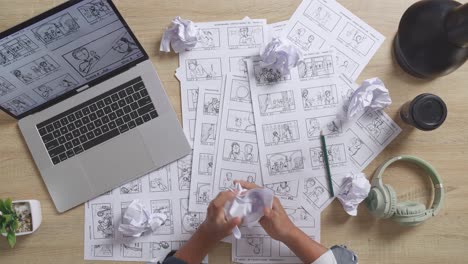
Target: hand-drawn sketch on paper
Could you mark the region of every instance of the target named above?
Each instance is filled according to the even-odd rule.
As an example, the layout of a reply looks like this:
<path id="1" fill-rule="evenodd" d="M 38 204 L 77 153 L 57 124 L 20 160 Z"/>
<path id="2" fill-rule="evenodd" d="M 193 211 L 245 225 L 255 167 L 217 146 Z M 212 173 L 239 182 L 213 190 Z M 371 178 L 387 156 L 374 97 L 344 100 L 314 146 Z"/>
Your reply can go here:
<path id="1" fill-rule="evenodd" d="M 360 166 L 363 166 L 373 157 L 374 153 L 372 149 L 351 129 L 348 129 L 346 133 L 350 135 L 351 135 L 346 144 L 348 154 L 352 160 Z"/>
<path id="2" fill-rule="evenodd" d="M 50 44 L 76 32 L 80 29 L 80 27 L 73 17 L 68 13 L 64 13 L 58 17 L 50 20 L 47 22 L 39 26 L 32 29 L 35 37 L 46 45 Z"/>
<path id="3" fill-rule="evenodd" d="M 111 244 L 100 244 L 98 245 L 92 245 L 91 247 L 92 255 L 95 257 L 112 257 L 113 255 L 113 245 Z"/>
<path id="4" fill-rule="evenodd" d="M 196 119 L 189 119 L 189 128 L 190 134 L 190 138 L 193 142 L 195 135 L 195 127 Z"/>
<path id="5" fill-rule="evenodd" d="M 291 80 L 291 76 L 289 74 L 287 75 L 283 75 L 277 70 L 265 68 L 262 68 L 259 63 L 255 63 L 254 66 L 254 74 L 257 85 L 263 86 L 264 85 L 268 85 L 277 83 L 284 82 Z"/>
<path id="6" fill-rule="evenodd" d="M 7 80 L 0 76 L 0 97 L 4 96 L 8 94 L 17 88 L 9 82 Z"/>
<path id="7" fill-rule="evenodd" d="M 304 110 L 313 110 L 326 108 L 331 107 L 335 107 L 339 103 L 337 95 L 337 90 L 336 85 L 332 84 L 332 85 L 323 86 L 307 88 L 303 88 L 301 92 L 302 96 L 302 101 Z"/>
<path id="8" fill-rule="evenodd" d="M 222 75 L 222 71 L 221 60 L 220 58 L 202 58 L 198 59 L 192 59 L 186 60 L 186 72 L 187 76 L 186 77 L 187 81 L 211 80 L 217 79 L 221 79 Z"/>
<path id="9" fill-rule="evenodd" d="M 337 48 L 332 46 L 332 49 L 336 50 L 335 51 L 335 64 L 338 72 L 344 74 L 347 78 L 351 80 L 359 66 L 359 64 Z"/>
<path id="10" fill-rule="evenodd" d="M 367 111 L 358 119 L 357 123 L 369 136 L 375 140 L 378 144 L 383 145 L 387 142 L 396 131 L 397 130 L 388 124 L 392 122 L 386 118 L 381 112 L 371 111 Z"/>
<path id="11" fill-rule="evenodd" d="M 196 203 L 199 204 L 204 204 L 208 205 L 211 200 L 211 192 L 212 194 L 211 188 L 211 184 L 209 183 L 203 183 L 199 182 L 198 184 L 197 182 L 196 197 Z"/>
<path id="12" fill-rule="evenodd" d="M 200 143 L 204 145 L 214 145 L 216 138 L 216 133 L 217 135 L 216 128 L 216 124 L 210 123 L 202 123 L 201 134 L 201 141 Z"/>
<path id="13" fill-rule="evenodd" d="M 223 160 L 234 162 L 245 163 L 258 163 L 258 147 L 256 143 L 250 142 L 244 142 L 244 141 L 225 139 L 223 146 Z"/>
<path id="14" fill-rule="evenodd" d="M 319 26 L 327 31 L 332 32 L 340 20 L 342 18 L 338 14 L 331 9 L 324 5 L 318 1 L 311 1 L 311 3 L 306 9 L 304 15 L 308 18 L 314 22 Z"/>
<path id="15" fill-rule="evenodd" d="M 212 175 L 213 171 L 213 165 L 214 167 L 213 160 L 213 154 L 201 153 L 200 152 L 199 159 L 199 166 L 198 171 L 200 175 Z"/>
<path id="16" fill-rule="evenodd" d="M 300 22 L 297 22 L 288 35 L 287 38 L 294 43 L 299 47 L 305 52 L 312 51 L 316 51 L 321 49 L 325 42 L 323 38 L 316 34 L 310 29 L 306 26 Z"/>
<path id="17" fill-rule="evenodd" d="M 342 128 L 342 121 L 337 119 L 336 120 L 336 116 L 323 116 L 319 117 L 311 118 L 306 118 L 305 122 L 307 131 L 307 137 L 312 140 L 318 139 L 321 133 L 326 136 L 332 137 L 343 133 Z"/>
<path id="18" fill-rule="evenodd" d="M 6 66 L 10 64 L 15 62 L 20 59 L 28 56 L 35 53 L 36 50 L 40 47 L 32 41 L 27 35 L 21 35 L 5 43 L 0 45 L 0 66 Z"/>
<path id="19" fill-rule="evenodd" d="M 219 28 L 201 28 L 203 29 L 199 29 L 197 36 L 197 43 L 195 47 L 191 50 L 210 50 L 219 49 L 221 45 L 221 41 L 220 30 Z"/>
<path id="20" fill-rule="evenodd" d="M 241 171 L 229 169 L 223 169 L 222 167 L 221 172 L 221 179 L 219 183 L 219 189 L 224 190 L 232 189 L 235 187 L 234 180 L 241 180 L 246 181 L 250 183 L 255 183 L 256 181 L 256 173 L 254 172 Z"/>
<path id="21" fill-rule="evenodd" d="M 125 258 L 142 258 L 143 256 L 143 243 L 132 243 L 130 244 L 121 244 L 121 256 Z"/>
<path id="22" fill-rule="evenodd" d="M 104 203 L 100 204 L 92 204 L 92 210 L 93 232 L 93 239 L 108 239 L 114 237 L 114 231 L 113 218 L 112 205 L 109 203 Z"/>
<path id="23" fill-rule="evenodd" d="M 294 94 L 292 90 L 286 91 L 271 93 L 263 94 L 258 95 L 258 99 L 260 111 L 260 115 L 264 116 L 292 112 L 296 109 Z"/>
<path id="24" fill-rule="evenodd" d="M 343 29 L 339 35 L 338 40 L 342 41 L 344 44 L 354 52 L 358 53 L 363 56 L 366 56 L 370 51 L 376 42 L 367 35 L 367 34 L 350 23 L 347 24 Z"/>
<path id="25" fill-rule="evenodd" d="M 189 208 L 188 199 L 183 198 L 185 199 L 180 199 L 180 207 L 182 220 L 181 223 L 182 233 L 187 234 L 191 234 L 195 232 L 203 221 L 204 221 L 206 217 L 206 213 L 193 212 L 189 211 Z"/>
<path id="26" fill-rule="evenodd" d="M 237 256 L 260 256 L 267 257 L 271 256 L 271 238 L 264 236 L 250 236 L 243 238 L 234 240 L 237 245 L 237 251 L 238 249 Z"/>
<path id="27" fill-rule="evenodd" d="M 260 47 L 263 43 L 263 26 L 243 26 L 241 27 L 230 27 L 227 29 L 228 33 L 228 44 L 230 49 L 243 48 L 249 48 Z"/>
<path id="28" fill-rule="evenodd" d="M 298 184 L 300 183 L 297 181 L 284 181 L 270 184 L 266 184 L 265 187 L 273 191 L 275 195 L 286 200 L 295 200 L 298 195 L 299 188 Z"/>
<path id="29" fill-rule="evenodd" d="M 190 189 L 190 185 L 192 170 L 192 155 L 189 155 L 177 161 L 178 177 L 178 182 L 179 190 L 188 190 Z"/>
<path id="30" fill-rule="evenodd" d="M 26 64 L 11 71 L 11 74 L 17 78 L 17 79 L 25 84 L 29 84 L 46 76 L 51 73 L 57 71 L 60 67 L 50 56 L 46 55 L 35 60 L 31 61 Z"/>
<path id="31" fill-rule="evenodd" d="M 187 89 L 187 94 L 188 110 L 191 111 L 196 111 L 198 99 L 199 89 Z"/>
<path id="32" fill-rule="evenodd" d="M 153 235 L 166 235 L 173 234 L 174 232 L 174 226 L 172 201 L 168 199 L 162 199 L 160 200 L 152 200 L 150 201 L 151 211 L 154 215 L 154 213 L 164 214 L 166 215 L 166 219 L 163 224 L 154 231 L 153 230 Z"/>
<path id="33" fill-rule="evenodd" d="M 243 75 L 243 76 L 247 76 L 247 68 L 245 60 L 249 58 L 251 58 L 247 56 L 241 56 L 237 57 L 230 57 L 229 60 L 229 67 L 230 72 L 236 72 Z"/>
<path id="34" fill-rule="evenodd" d="M 152 192 L 167 192 L 171 191 L 171 177 L 172 173 L 176 173 L 171 171 L 171 166 L 166 166 L 150 173 L 148 178 L 149 182 L 149 191 Z"/>
<path id="35" fill-rule="evenodd" d="M 331 145 L 327 145 L 327 153 L 328 159 L 330 166 L 347 163 L 347 160 L 346 153 L 344 144 L 329 144 Z M 311 161 L 313 169 L 314 168 L 319 167 L 323 167 L 324 165 L 324 154 L 322 148 L 323 147 L 315 147 L 310 149 Z"/>
<path id="36" fill-rule="evenodd" d="M 61 76 L 53 80 L 39 86 L 35 88 L 33 88 L 34 93 L 35 92 L 41 97 L 46 100 L 53 98 L 66 92 L 71 90 L 77 86 L 79 82 L 75 80 L 71 75 L 67 73 L 67 74 Z"/>
<path id="37" fill-rule="evenodd" d="M 316 178 L 309 178 L 305 179 L 305 186 L 304 193 L 316 207 L 320 209 L 324 209 L 324 206 L 327 205 L 330 199 L 330 195 L 327 187 L 326 187 Z"/>
<path id="38" fill-rule="evenodd" d="M 300 208 L 285 208 L 285 210 L 288 216 L 297 226 L 314 228 L 316 225 L 315 226 L 316 219 L 302 207 L 298 207 Z"/>
<path id="39" fill-rule="evenodd" d="M 231 101 L 234 101 L 247 103 L 251 103 L 250 87 L 248 81 L 244 80 L 234 79 L 232 79 L 232 87 L 230 97 Z"/>
<path id="40" fill-rule="evenodd" d="M 255 129 L 254 116 L 252 112 L 246 111 L 229 109 L 228 111 L 228 115 L 227 119 L 226 128 L 229 131 L 244 133 L 256 134 L 255 133 Z"/>
<path id="41" fill-rule="evenodd" d="M 207 93 L 204 96 L 204 100 L 203 111 L 205 115 L 218 115 L 220 111 L 220 96 L 219 94 Z"/>
<path id="42" fill-rule="evenodd" d="M 30 97 L 24 93 L 0 105 L 4 108 L 16 115 L 19 115 L 33 108 L 37 103 L 36 101 L 35 101 Z"/>
<path id="43" fill-rule="evenodd" d="M 78 7 L 79 11 L 89 24 L 94 24 L 100 21 L 106 17 L 112 14 L 113 14 L 113 12 L 110 6 L 103 0 L 94 0 Z"/>
<path id="44" fill-rule="evenodd" d="M 266 158 L 267 162 L 267 165 L 270 175 L 284 174 L 304 170 L 304 158 L 301 150 L 296 150 L 294 151 L 290 151 L 282 152 L 278 153 L 268 154 Z"/>
<path id="45" fill-rule="evenodd" d="M 270 124 L 266 124 L 262 125 L 263 134 L 264 142 L 265 146 L 284 144 L 298 141 L 300 138 L 299 129 L 297 119 L 292 121 L 288 121 Z"/>
<path id="46" fill-rule="evenodd" d="M 120 187 L 120 193 L 123 194 L 130 194 L 141 193 L 142 191 L 142 183 L 140 178 L 135 180 L 134 180 L 125 184 Z"/>
<path id="47" fill-rule="evenodd" d="M 297 67 L 299 75 L 300 80 L 303 81 L 318 78 L 322 78 L 332 76 L 335 72 L 333 61 L 333 55 L 321 55 L 323 56 L 309 57 L 306 58 L 299 63 Z"/>

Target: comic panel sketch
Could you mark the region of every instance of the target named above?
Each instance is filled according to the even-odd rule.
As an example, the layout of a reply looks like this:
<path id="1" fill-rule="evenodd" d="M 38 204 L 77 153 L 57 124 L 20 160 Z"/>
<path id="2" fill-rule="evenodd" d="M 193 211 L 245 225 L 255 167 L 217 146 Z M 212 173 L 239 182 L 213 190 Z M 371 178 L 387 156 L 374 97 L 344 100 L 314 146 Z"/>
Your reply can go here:
<path id="1" fill-rule="evenodd" d="M 334 106 L 338 103 L 337 90 L 336 85 L 332 84 L 332 85 L 321 86 L 317 87 L 305 88 L 302 89 L 302 101 L 304 110 L 311 110 L 327 108 L 327 107 Z"/>
<path id="2" fill-rule="evenodd" d="M 96 0 L 87 3 L 78 7 L 79 11 L 89 24 L 94 24 L 102 20 L 106 17 L 112 14 L 113 14 L 112 8 L 103 0 Z"/>
<path id="3" fill-rule="evenodd" d="M 0 46 L 0 65 L 6 66 L 24 57 L 26 57 L 34 53 L 39 47 L 38 45 L 33 42 L 30 38 L 25 35 L 21 35 L 1 45 Z"/>
<path id="4" fill-rule="evenodd" d="M 151 242 L 150 247 L 151 247 L 152 257 L 153 258 L 161 257 L 162 254 L 167 255 L 167 253 L 174 249 L 171 246 L 171 241 L 160 241 L 158 242 Z"/>
<path id="5" fill-rule="evenodd" d="M 305 179 L 305 186 L 304 193 L 312 202 L 317 208 L 322 209 L 324 209 L 322 207 L 326 204 L 330 197 L 328 190 L 318 179 L 314 178 L 309 178 Z"/>
<path id="6" fill-rule="evenodd" d="M 154 214 L 157 213 L 166 215 L 167 218 L 161 226 L 156 229 L 157 230 L 153 232 L 153 235 L 166 235 L 173 234 L 174 232 L 173 211 L 172 205 L 172 201 L 168 199 L 165 199 L 161 200 L 154 200 L 150 201 L 151 208 L 151 212 Z"/>
<path id="7" fill-rule="evenodd" d="M 215 28 L 207 28 L 205 29 L 199 29 L 197 35 L 197 42 L 196 46 L 191 50 L 212 50 L 220 48 L 220 33 L 219 29 Z"/>
<path id="8" fill-rule="evenodd" d="M 197 107 L 198 97 L 199 93 L 199 89 L 189 89 L 187 90 L 187 94 L 188 110 L 191 111 L 196 111 Z"/>
<path id="9" fill-rule="evenodd" d="M 148 178 L 149 180 L 149 188 L 150 192 L 167 192 L 171 191 L 171 171 L 170 166 L 166 166 L 150 173 Z"/>
<path id="10" fill-rule="evenodd" d="M 136 179 L 121 186 L 120 189 L 120 194 L 130 194 L 141 193 L 142 191 L 142 184 L 141 179 Z"/>
<path id="11" fill-rule="evenodd" d="M 82 76 L 85 77 L 112 66 L 116 64 L 122 64 L 126 63 L 126 59 L 141 52 L 135 42 L 125 28 L 120 28 L 101 37 L 75 49 L 61 56 Z"/>
<path id="12" fill-rule="evenodd" d="M 256 179 L 256 173 L 254 172 L 241 171 L 222 168 L 220 174 L 221 172 L 221 179 L 219 183 L 219 189 L 221 190 L 225 190 L 232 189 L 235 187 L 234 182 L 234 180 L 241 180 L 246 181 L 251 183 L 255 183 Z"/>
<path id="13" fill-rule="evenodd" d="M 328 159 L 330 166 L 339 165 L 347 162 L 346 152 L 345 149 L 345 145 L 343 144 L 330 144 L 332 145 L 327 145 L 327 153 Z M 322 167 L 324 166 L 324 154 L 322 150 L 322 147 L 318 146 L 320 147 L 315 147 L 310 149 L 311 160 L 312 166 L 313 168 Z"/>
<path id="14" fill-rule="evenodd" d="M 181 223 L 181 229 L 183 234 L 191 234 L 195 232 L 203 221 L 204 221 L 206 217 L 206 213 L 192 212 L 188 210 L 189 206 L 187 198 L 183 198 L 181 199 L 180 200 L 180 207 L 182 220 Z"/>
<path id="15" fill-rule="evenodd" d="M 17 88 L 9 82 L 7 80 L 0 76 L 0 97 L 4 96 L 8 94 Z"/>
<path id="16" fill-rule="evenodd" d="M 35 92 L 45 100 L 48 100 L 64 93 L 71 90 L 76 87 L 77 87 L 78 83 L 71 75 L 67 73 L 67 74 L 61 76 L 51 81 L 41 85 L 35 88 L 33 88 L 34 93 Z"/>
<path id="17" fill-rule="evenodd" d="M 244 57 L 241 56 L 239 57 L 230 57 L 229 60 L 230 72 L 235 72 L 240 73 L 244 76 L 248 76 L 248 72 L 246 62 L 245 60 L 251 57 L 246 56 Z"/>
<path id="18" fill-rule="evenodd" d="M 384 145 L 387 141 L 395 132 L 393 128 L 386 122 L 386 118 L 379 112 L 372 111 L 368 111 L 362 115 L 358 120 L 358 125 L 366 131 L 368 135 L 381 145 Z"/>
<path id="19" fill-rule="evenodd" d="M 300 22 L 296 22 L 296 23 L 289 33 L 287 37 L 290 40 L 303 50 L 304 52 L 320 50 L 325 42 L 323 38 L 316 34 L 310 29 Z"/>
<path id="20" fill-rule="evenodd" d="M 289 121 L 277 123 L 269 124 L 262 125 L 263 134 L 264 138 L 264 142 L 266 146 L 290 143 L 300 140 L 300 136 L 299 132 L 298 121 L 294 120 L 293 121 Z"/>
<path id="21" fill-rule="evenodd" d="M 250 48 L 259 47 L 263 44 L 263 30 L 262 26 L 245 26 L 241 27 L 230 27 L 227 29 L 228 33 L 228 44 L 230 49 L 246 48 Z"/>
<path id="22" fill-rule="evenodd" d="M 298 196 L 298 189 L 299 191 L 298 181 L 282 181 L 284 182 L 280 182 L 271 184 L 266 184 L 265 187 L 273 191 L 276 196 L 287 199 L 288 200 L 292 200 L 296 197 Z"/>
<path id="23" fill-rule="evenodd" d="M 364 32 L 348 22 L 339 35 L 338 39 L 345 43 L 347 47 L 357 54 L 362 56 L 366 56 L 375 44 L 375 40 L 374 40 Z"/>
<path id="24" fill-rule="evenodd" d="M 290 173 L 299 171 L 304 169 L 304 158 L 301 150 L 293 150 L 295 151 L 290 151 L 278 153 L 269 154 L 266 156 L 267 160 L 267 164 L 270 175 L 274 175 Z"/>
<path id="25" fill-rule="evenodd" d="M 186 60 L 186 75 L 187 81 L 207 80 L 222 79 L 222 73 L 221 58 L 203 58 L 201 59 L 192 59 Z"/>
<path id="26" fill-rule="evenodd" d="M 113 255 L 113 244 L 102 244 L 98 245 L 91 245 L 91 247 L 92 255 L 95 257 L 112 257 Z"/>
<path id="27" fill-rule="evenodd" d="M 307 227 L 314 228 L 315 226 L 315 218 L 310 214 L 304 209 L 304 208 L 300 207 L 296 209 L 294 208 L 285 208 L 285 210 L 289 218 L 299 227 Z"/>
<path id="28" fill-rule="evenodd" d="M 203 113 L 206 115 L 218 115 L 220 110 L 220 94 L 206 93 L 204 94 L 204 98 Z"/>
<path id="29" fill-rule="evenodd" d="M 251 103 L 251 94 L 250 89 L 249 82 L 245 80 L 233 79 L 232 78 L 231 91 L 230 100 L 233 101 L 247 103 Z"/>
<path id="30" fill-rule="evenodd" d="M 32 29 L 32 31 L 37 39 L 47 45 L 63 38 L 74 33 L 78 32 L 80 27 L 73 17 L 68 13 L 64 13 L 64 14 L 45 23 L 37 27 Z"/>
<path id="31" fill-rule="evenodd" d="M 190 188 L 191 177 L 192 171 L 192 155 L 189 155 L 177 161 L 178 177 L 178 182 L 179 190 L 189 190 Z"/>
<path id="32" fill-rule="evenodd" d="M 327 55 L 323 56 L 311 57 L 303 59 L 298 65 L 298 71 L 299 77 L 302 81 L 322 77 L 328 77 L 334 73 L 333 58 L 331 55 Z"/>
<path id="33" fill-rule="evenodd" d="M 112 205 L 109 203 L 103 203 L 99 204 L 92 204 L 92 209 L 93 231 L 93 239 L 108 239 L 114 237 L 114 231 L 113 218 Z"/>
<path id="34" fill-rule="evenodd" d="M 10 73 L 17 78 L 17 79 L 25 84 L 29 84 L 46 76 L 49 74 L 54 72 L 60 68 L 60 67 L 50 56 L 46 55 L 28 63 L 27 64 L 15 69 Z"/>
<path id="35" fill-rule="evenodd" d="M 196 120 L 194 119 L 189 119 L 189 126 L 190 134 L 190 138 L 193 142 L 195 135 L 195 130 Z"/>
<path id="36" fill-rule="evenodd" d="M 356 71 L 359 66 L 359 64 L 335 47 L 331 47 L 336 51 L 335 54 L 335 65 L 337 69 L 338 72 L 343 74 L 350 79 L 354 79 L 352 77 Z"/>
<path id="37" fill-rule="evenodd" d="M 237 245 L 236 251 L 236 255 L 240 257 L 271 257 L 271 238 L 262 236 L 257 237 L 253 236 L 252 237 L 243 237 L 234 241 Z"/>
<path id="38" fill-rule="evenodd" d="M 198 173 L 201 175 L 206 175 L 211 176 L 213 171 L 214 164 L 213 161 L 213 154 L 201 153 L 199 155 L 199 162 Z"/>
<path id="39" fill-rule="evenodd" d="M 297 196 L 299 188 L 298 184 L 300 183 L 297 181 L 285 181 L 281 182 L 268 184 L 265 185 L 265 187 L 271 190 L 275 193 L 275 195 L 289 200 L 293 200 Z"/>
<path id="40" fill-rule="evenodd" d="M 323 117 L 310 118 L 306 118 L 305 123 L 306 121 L 307 137 L 310 139 L 314 140 L 319 138 L 321 133 L 326 136 L 332 136 L 342 134 L 342 121 L 337 119 L 336 116 L 321 116 Z"/>
<path id="41" fill-rule="evenodd" d="M 256 130 L 255 128 L 254 115 L 252 112 L 246 111 L 237 110 L 229 109 L 227 118 L 228 118 L 226 125 L 226 129 L 229 131 L 235 132 L 255 134 Z"/>
<path id="42" fill-rule="evenodd" d="M 196 196 L 196 203 L 199 204 L 209 204 L 209 203 L 211 200 L 211 194 L 212 192 L 210 183 L 197 183 Z"/>
<path id="43" fill-rule="evenodd" d="M 304 12 L 304 16 L 305 16 L 322 28 L 327 31 L 332 32 L 340 20 L 341 16 L 323 4 L 316 0 L 313 0 Z"/>
<path id="44" fill-rule="evenodd" d="M 125 258 L 142 258 L 143 254 L 143 243 L 132 243 L 130 244 L 121 244 L 121 256 Z"/>
<path id="45" fill-rule="evenodd" d="M 347 145 L 347 151 L 351 159 L 359 165 L 362 166 L 366 164 L 372 157 L 374 153 L 370 147 L 356 135 L 352 129 L 347 129 L 347 133 L 351 134 L 351 136 L 348 140 Z"/>
<path id="46" fill-rule="evenodd" d="M 259 63 L 254 63 L 254 74 L 256 82 L 257 85 L 261 86 L 273 84 L 283 82 L 290 80 L 291 80 L 291 76 L 289 74 L 287 75 L 283 75 L 277 70 L 272 69 L 262 68 Z"/>
<path id="47" fill-rule="evenodd" d="M 216 123 L 202 123 L 201 134 L 201 144 L 206 145 L 214 145 L 216 138 Z"/>
<path id="48" fill-rule="evenodd" d="M 258 96 L 260 114 L 263 116 L 278 114 L 293 112 L 296 109 L 294 95 L 292 90 L 288 91 L 285 91 L 273 93 L 262 94 Z"/>
<path id="49" fill-rule="evenodd" d="M 33 108 L 33 107 L 38 103 L 24 93 L 0 105 L 4 108 L 15 115 L 19 115 Z"/>
<path id="50" fill-rule="evenodd" d="M 354 91 L 351 87 L 347 87 L 347 88 L 342 87 L 340 90 L 341 92 L 341 97 L 343 102 L 342 105 L 342 110 L 343 110 L 345 114 L 346 112 L 347 114 L 348 110 L 351 98 L 352 98 Z"/>
<path id="51" fill-rule="evenodd" d="M 258 163 L 258 146 L 256 143 L 233 140 L 227 139 L 224 141 L 223 152 L 223 160 L 227 161 L 243 163 L 249 163 L 254 164 Z"/>

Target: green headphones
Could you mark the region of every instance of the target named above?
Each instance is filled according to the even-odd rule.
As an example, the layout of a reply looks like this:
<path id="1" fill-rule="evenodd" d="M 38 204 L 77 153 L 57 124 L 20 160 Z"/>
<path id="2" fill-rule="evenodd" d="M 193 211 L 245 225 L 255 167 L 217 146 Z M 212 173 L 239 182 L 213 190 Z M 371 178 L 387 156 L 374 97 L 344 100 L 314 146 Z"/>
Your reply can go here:
<path id="1" fill-rule="evenodd" d="M 435 169 L 427 162 L 419 158 L 412 156 L 405 155 L 392 158 L 381 165 L 376 171 L 373 177 L 371 184 L 372 187 L 366 200 L 367 207 L 371 214 L 379 218 L 385 219 L 389 218 L 404 226 L 415 226 L 436 215 L 440 210 L 442 206 L 444 198 L 444 191 L 441 178 Z M 408 201 L 397 203 L 397 197 L 393 188 L 387 184 L 383 184 L 382 177 L 386 168 L 395 162 L 402 160 L 415 164 L 423 169 L 428 173 L 435 188 L 435 196 L 431 208 L 427 210 L 425 205 L 421 203 L 413 201 Z"/>

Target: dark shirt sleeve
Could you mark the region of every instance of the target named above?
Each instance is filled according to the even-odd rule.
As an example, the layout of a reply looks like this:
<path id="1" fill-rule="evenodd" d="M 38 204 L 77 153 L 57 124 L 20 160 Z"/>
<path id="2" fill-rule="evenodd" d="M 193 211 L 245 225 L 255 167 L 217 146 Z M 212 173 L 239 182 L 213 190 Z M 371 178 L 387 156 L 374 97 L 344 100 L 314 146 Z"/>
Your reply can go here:
<path id="1" fill-rule="evenodd" d="M 175 257 L 174 254 L 177 252 L 174 250 L 169 253 L 161 264 L 187 264 L 186 262 Z"/>

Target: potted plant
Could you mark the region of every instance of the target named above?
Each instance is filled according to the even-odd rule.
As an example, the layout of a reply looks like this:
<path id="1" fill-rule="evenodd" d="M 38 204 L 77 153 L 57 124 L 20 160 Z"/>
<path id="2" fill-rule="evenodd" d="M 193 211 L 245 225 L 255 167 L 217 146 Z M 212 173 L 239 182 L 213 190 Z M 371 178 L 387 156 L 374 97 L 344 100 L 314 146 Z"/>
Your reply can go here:
<path id="1" fill-rule="evenodd" d="M 26 235 L 35 232 L 40 225 L 42 220 L 42 216 L 40 202 L 36 200 L 21 200 L 12 202 L 11 198 L 4 200 L 0 199 L 0 233 L 7 238 L 8 243 L 12 248 L 16 243 L 16 236 Z"/>

